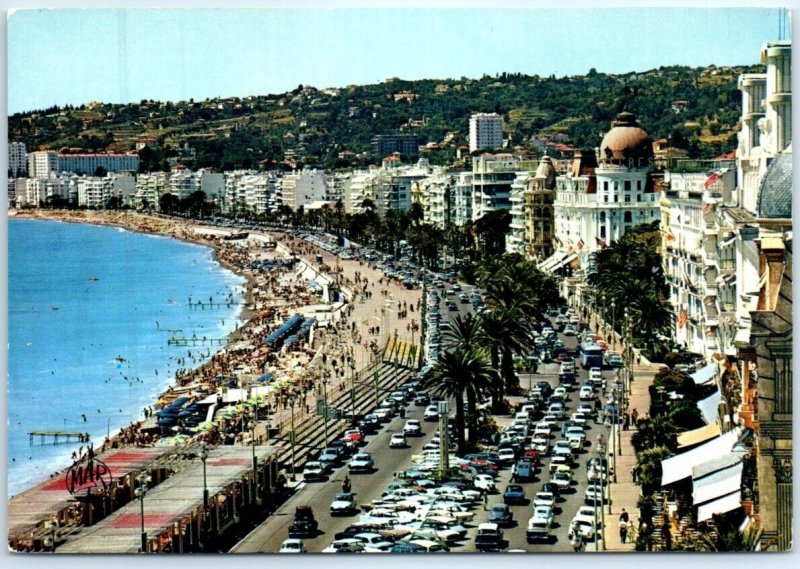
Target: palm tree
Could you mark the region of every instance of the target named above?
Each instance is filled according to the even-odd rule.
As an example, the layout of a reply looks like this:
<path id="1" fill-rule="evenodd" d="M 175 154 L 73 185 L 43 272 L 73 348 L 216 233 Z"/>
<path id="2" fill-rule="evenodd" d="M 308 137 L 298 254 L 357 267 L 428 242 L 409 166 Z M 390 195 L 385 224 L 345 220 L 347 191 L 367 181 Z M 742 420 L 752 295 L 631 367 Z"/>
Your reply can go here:
<path id="1" fill-rule="evenodd" d="M 656 447 L 664 447 L 673 452 L 677 449 L 676 437 L 678 430 L 668 417 L 658 415 L 639 420 L 637 430 L 633 435 L 631 441 L 637 452 L 642 452 L 648 449 Z"/>
<path id="2" fill-rule="evenodd" d="M 741 532 L 737 527 L 724 520 L 722 516 L 714 515 L 716 531 L 712 532 L 702 532 L 680 545 L 680 549 L 688 551 L 711 552 L 753 552 L 758 550 L 761 543 L 763 531 L 759 526 L 751 526 Z"/>
<path id="3" fill-rule="evenodd" d="M 490 364 L 486 351 L 478 348 L 467 350 L 458 348 L 444 353 L 428 378 L 422 381 L 420 387 L 435 394 L 455 398 L 458 452 L 463 455 L 468 451 L 464 434 L 466 423 L 465 419 L 464 400 L 465 393 L 469 402 L 475 402 L 485 393 L 495 381 L 496 373 Z M 470 408 L 467 414 L 470 420 L 469 430 L 471 441 L 477 430 L 477 417 L 474 409 Z"/>
<path id="4" fill-rule="evenodd" d="M 641 451 L 637 453 L 637 460 L 639 471 L 639 481 L 642 487 L 642 495 L 650 495 L 661 486 L 662 470 L 661 462 L 675 453 L 665 446 L 654 446 Z"/>
<path id="5" fill-rule="evenodd" d="M 447 342 L 447 348 L 470 350 L 474 348 L 479 348 L 484 338 L 480 318 L 475 317 L 473 313 L 467 313 L 466 316 L 458 315 L 455 319 L 448 321 L 444 328 L 443 333 L 444 340 Z"/>

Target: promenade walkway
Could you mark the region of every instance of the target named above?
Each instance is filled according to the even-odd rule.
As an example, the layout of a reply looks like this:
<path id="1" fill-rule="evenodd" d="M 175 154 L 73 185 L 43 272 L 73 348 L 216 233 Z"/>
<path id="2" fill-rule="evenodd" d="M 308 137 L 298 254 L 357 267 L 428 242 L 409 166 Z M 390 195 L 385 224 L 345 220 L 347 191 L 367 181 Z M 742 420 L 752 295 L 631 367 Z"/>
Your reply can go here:
<path id="1" fill-rule="evenodd" d="M 632 424 L 628 430 L 620 430 L 620 436 L 616 448 L 612 448 L 609 452 L 615 452 L 616 470 L 616 481 L 610 484 L 611 503 L 604 516 L 606 551 L 618 552 L 633 551 L 635 547 L 635 530 L 638 518 L 638 501 L 641 495 L 641 487 L 633 482 L 632 474 L 637 461 L 631 440 L 636 430 Z M 649 389 L 659 366 L 633 363 L 633 381 L 631 385 L 631 392 L 628 397 L 629 409 L 636 409 L 641 417 L 646 414 L 650 407 Z M 628 513 L 631 524 L 626 542 L 622 543 L 619 531 L 620 515 L 623 508 Z"/>

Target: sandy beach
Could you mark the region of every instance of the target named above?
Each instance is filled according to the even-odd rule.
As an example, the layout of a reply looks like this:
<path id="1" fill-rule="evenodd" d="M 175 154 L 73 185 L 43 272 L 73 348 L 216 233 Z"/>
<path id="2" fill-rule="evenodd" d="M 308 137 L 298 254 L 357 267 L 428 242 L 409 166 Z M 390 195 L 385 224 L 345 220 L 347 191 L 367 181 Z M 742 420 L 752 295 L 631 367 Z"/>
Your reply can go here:
<path id="1" fill-rule="evenodd" d="M 296 399 L 301 418 L 313 411 L 320 389 L 320 379 L 327 374 L 344 390 L 345 370 L 358 371 L 366 368 L 379 349 L 389 342 L 418 343 L 420 288 L 408 290 L 396 281 L 389 281 L 381 271 L 358 260 L 343 260 L 292 234 L 280 232 L 251 233 L 247 239 L 224 239 L 239 230 L 201 225 L 193 221 L 120 212 L 34 210 L 16 213 L 16 217 L 113 226 L 128 230 L 164 236 L 211 247 L 218 263 L 246 279 L 243 304 L 239 316 L 240 326 L 227 338 L 227 345 L 219 350 L 202 367 L 193 367 L 189 361 L 176 375 L 174 383 L 151 406 L 142 410 L 142 419 L 125 428 L 110 440 L 94 442 L 98 450 L 128 446 L 143 447 L 164 444 L 154 432 L 156 411 L 180 395 L 198 398 L 222 394 L 221 378 L 241 389 L 241 400 L 260 398 L 273 410 L 272 425 L 280 434 L 288 428 L 287 402 L 290 397 Z M 264 346 L 263 338 L 296 312 L 318 320 L 312 341 L 296 349 L 273 352 Z M 178 430 L 179 444 L 200 441 L 218 444 L 233 436 L 235 443 L 247 442 L 239 426 L 242 412 L 219 420 L 207 430 Z M 291 268 L 267 271 L 254 267 L 264 262 L 279 261 L 288 258 L 294 261 Z M 268 436 L 266 425 L 260 424 L 255 433 L 261 443 Z M 274 380 L 265 386 L 258 385 L 256 379 L 270 373 Z M 342 291 L 343 298 L 338 302 L 329 301 L 335 287 Z"/>

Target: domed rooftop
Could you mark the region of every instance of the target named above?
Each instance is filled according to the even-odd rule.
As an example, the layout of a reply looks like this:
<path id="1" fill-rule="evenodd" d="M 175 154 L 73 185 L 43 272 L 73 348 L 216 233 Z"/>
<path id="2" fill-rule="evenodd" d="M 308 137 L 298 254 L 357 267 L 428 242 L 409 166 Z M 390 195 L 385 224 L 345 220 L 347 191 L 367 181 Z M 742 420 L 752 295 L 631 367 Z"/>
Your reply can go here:
<path id="1" fill-rule="evenodd" d="M 549 156 L 544 156 L 541 161 L 537 169 L 534 177 L 538 179 L 545 179 L 544 186 L 547 189 L 554 189 L 555 187 L 556 172 L 552 160 Z"/>
<path id="2" fill-rule="evenodd" d="M 651 139 L 645 130 L 640 127 L 634 115 L 628 112 L 623 112 L 618 115 L 612 124 L 612 128 L 605 134 L 600 147 L 600 164 L 612 164 L 635 168 L 644 168 L 652 165 L 653 151 Z"/>
<path id="3" fill-rule="evenodd" d="M 757 208 L 758 217 L 764 219 L 792 219 L 792 145 L 790 144 L 783 152 L 778 155 L 769 167 L 760 187 Z"/>

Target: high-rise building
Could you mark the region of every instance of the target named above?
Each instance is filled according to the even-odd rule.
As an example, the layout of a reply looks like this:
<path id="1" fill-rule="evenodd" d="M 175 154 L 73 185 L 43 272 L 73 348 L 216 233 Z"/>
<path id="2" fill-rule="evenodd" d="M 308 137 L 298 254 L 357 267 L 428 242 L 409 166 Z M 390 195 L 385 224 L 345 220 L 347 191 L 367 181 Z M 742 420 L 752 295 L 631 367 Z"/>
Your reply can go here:
<path id="1" fill-rule="evenodd" d="M 28 171 L 27 162 L 26 145 L 21 142 L 10 142 L 8 150 L 8 177 L 11 178 L 25 177 Z"/>
<path id="2" fill-rule="evenodd" d="M 58 155 L 53 151 L 35 151 L 28 154 L 28 173 L 30 178 L 48 178 L 57 174 L 59 170 L 59 164 Z M 38 203 L 36 200 L 32 203 Z"/>
<path id="3" fill-rule="evenodd" d="M 487 149 L 492 150 L 501 148 L 503 143 L 503 118 L 496 113 L 479 113 L 471 116 L 469 125 L 470 133 L 470 152 Z"/>
<path id="4" fill-rule="evenodd" d="M 376 156 L 386 156 L 398 152 L 406 156 L 414 156 L 419 154 L 419 149 L 418 136 L 415 134 L 390 134 L 386 135 L 377 135 L 372 138 L 371 145 L 372 154 Z"/>

